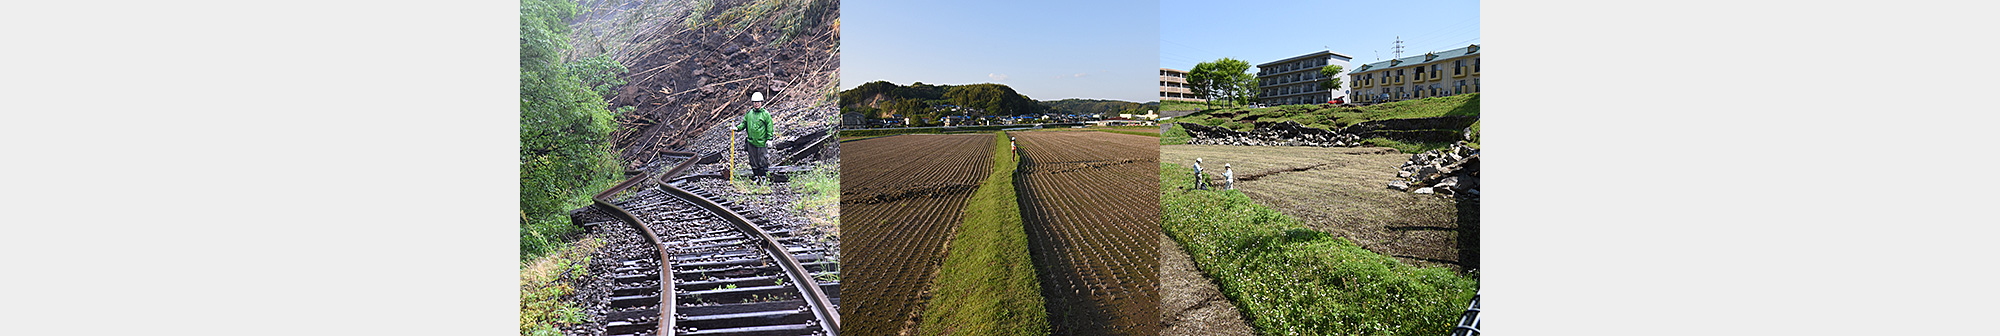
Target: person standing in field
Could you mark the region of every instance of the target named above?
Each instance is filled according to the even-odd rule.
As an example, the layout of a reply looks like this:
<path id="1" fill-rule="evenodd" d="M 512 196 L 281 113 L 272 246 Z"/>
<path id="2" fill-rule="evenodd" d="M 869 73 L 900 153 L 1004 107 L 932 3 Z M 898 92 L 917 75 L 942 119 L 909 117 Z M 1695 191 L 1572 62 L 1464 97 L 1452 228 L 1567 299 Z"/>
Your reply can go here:
<path id="1" fill-rule="evenodd" d="M 1206 176 L 1201 165 L 1202 161 L 1202 158 L 1197 158 L 1193 168 L 1195 171 L 1196 180 L 1195 185 L 1196 190 L 1207 190 L 1208 185 Z"/>
<path id="2" fill-rule="evenodd" d="M 1225 172 L 1224 174 L 1226 179 L 1225 186 L 1226 190 L 1234 190 L 1234 178 L 1233 169 L 1229 163 L 1225 163 Z"/>
<path id="3" fill-rule="evenodd" d="M 774 127 L 771 116 L 765 108 L 764 98 L 761 92 L 753 92 L 751 99 L 752 108 L 744 116 L 741 122 L 732 128 L 732 132 L 739 131 L 745 131 L 745 149 L 755 181 L 761 183 L 767 181 L 766 175 L 769 164 L 767 145 L 774 132 Z"/>

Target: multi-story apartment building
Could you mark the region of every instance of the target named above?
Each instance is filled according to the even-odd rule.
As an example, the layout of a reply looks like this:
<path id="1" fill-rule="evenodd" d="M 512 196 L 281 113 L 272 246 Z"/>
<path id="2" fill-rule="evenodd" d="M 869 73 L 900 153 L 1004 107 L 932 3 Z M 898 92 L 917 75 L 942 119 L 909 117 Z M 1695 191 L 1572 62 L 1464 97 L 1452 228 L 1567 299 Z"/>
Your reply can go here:
<path id="1" fill-rule="evenodd" d="M 1480 45 L 1474 44 L 1465 47 L 1367 64 L 1349 71 L 1346 86 L 1355 102 L 1374 103 L 1479 92 L 1480 56 Z"/>
<path id="2" fill-rule="evenodd" d="M 1320 73 L 1320 69 L 1328 65 L 1339 65 L 1344 69 L 1343 73 L 1351 72 L 1347 64 L 1352 57 L 1329 51 L 1320 51 L 1258 65 L 1258 103 L 1266 105 L 1310 104 L 1322 103 L 1347 96 L 1345 91 L 1322 88 L 1320 83 L 1328 77 Z"/>
<path id="3" fill-rule="evenodd" d="M 1164 68 L 1160 68 L 1159 75 L 1159 97 L 1161 101 L 1178 101 L 1201 102 L 1206 100 L 1197 98 L 1188 85 L 1187 79 L 1188 71 Z"/>

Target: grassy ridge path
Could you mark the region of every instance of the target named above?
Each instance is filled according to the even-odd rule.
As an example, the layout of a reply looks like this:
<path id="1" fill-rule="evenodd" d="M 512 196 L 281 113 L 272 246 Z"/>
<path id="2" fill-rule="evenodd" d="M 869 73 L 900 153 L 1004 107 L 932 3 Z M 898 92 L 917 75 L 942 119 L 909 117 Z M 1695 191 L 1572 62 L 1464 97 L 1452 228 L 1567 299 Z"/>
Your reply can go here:
<path id="1" fill-rule="evenodd" d="M 931 289 L 931 300 L 924 309 L 923 320 L 917 329 L 924 335 L 1046 335 L 1049 327 L 1036 271 L 1029 253 L 1028 240 L 1018 204 L 1013 180 L 1019 160 L 1012 151 L 1006 133 L 996 133 L 991 173 L 967 202 L 960 230 L 948 247 L 944 263 Z"/>

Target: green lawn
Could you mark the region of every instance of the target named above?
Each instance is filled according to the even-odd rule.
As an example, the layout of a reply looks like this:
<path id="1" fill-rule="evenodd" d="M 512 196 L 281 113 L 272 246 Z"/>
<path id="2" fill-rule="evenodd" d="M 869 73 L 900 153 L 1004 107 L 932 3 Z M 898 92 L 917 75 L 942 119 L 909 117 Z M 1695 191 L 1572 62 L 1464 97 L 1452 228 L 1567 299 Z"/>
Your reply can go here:
<path id="1" fill-rule="evenodd" d="M 1163 162 L 1161 172 L 1163 229 L 1191 256 L 1201 271 L 1216 281 L 1224 295 L 1236 304 L 1260 335 L 1441 335 L 1451 331 L 1452 325 L 1479 287 L 1477 277 L 1460 275 L 1446 268 L 1416 268 L 1399 263 L 1396 259 L 1368 251 L 1344 239 L 1305 228 L 1294 219 L 1259 204 L 1237 191 L 1182 191 L 1194 181 L 1192 170 Z"/>
<path id="2" fill-rule="evenodd" d="M 1218 103 L 1211 104 L 1199 102 L 1167 101 L 1161 101 L 1159 110 L 1163 111 L 1174 110 L 1199 110 L 1223 107 L 1232 107 L 1231 105 Z"/>
<path id="3" fill-rule="evenodd" d="M 1160 133 L 1162 145 L 1177 145 L 1186 144 L 1191 141 L 1191 137 L 1184 128 L 1177 124 Z"/>
<path id="4" fill-rule="evenodd" d="M 959 233 L 948 247 L 946 258 L 937 279 L 933 283 L 930 301 L 925 308 L 919 328 L 923 335 L 1046 335 L 1049 327 L 1035 267 L 1030 256 L 1027 236 L 1021 216 L 1013 181 L 1018 160 L 1011 150 L 1005 132 L 996 134 L 992 170 L 989 176 L 968 201 Z"/>

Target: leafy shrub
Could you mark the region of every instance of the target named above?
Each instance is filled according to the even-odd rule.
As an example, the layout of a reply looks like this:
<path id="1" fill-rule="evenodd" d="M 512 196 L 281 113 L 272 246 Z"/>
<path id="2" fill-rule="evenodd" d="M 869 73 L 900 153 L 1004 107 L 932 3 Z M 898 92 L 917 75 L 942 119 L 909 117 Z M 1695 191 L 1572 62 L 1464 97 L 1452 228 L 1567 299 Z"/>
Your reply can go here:
<path id="1" fill-rule="evenodd" d="M 618 157 L 611 151 L 608 136 L 615 129 L 614 116 L 603 99 L 614 87 L 624 84 L 619 76 L 625 68 L 604 55 L 564 63 L 564 53 L 569 50 L 568 23 L 577 10 L 573 2 L 558 0 L 522 0 L 521 7 L 519 158 L 520 170 L 520 259 L 525 260 L 551 252 L 576 231 L 565 219 L 566 211 L 589 204 L 588 196 L 608 186 L 619 177 Z"/>

